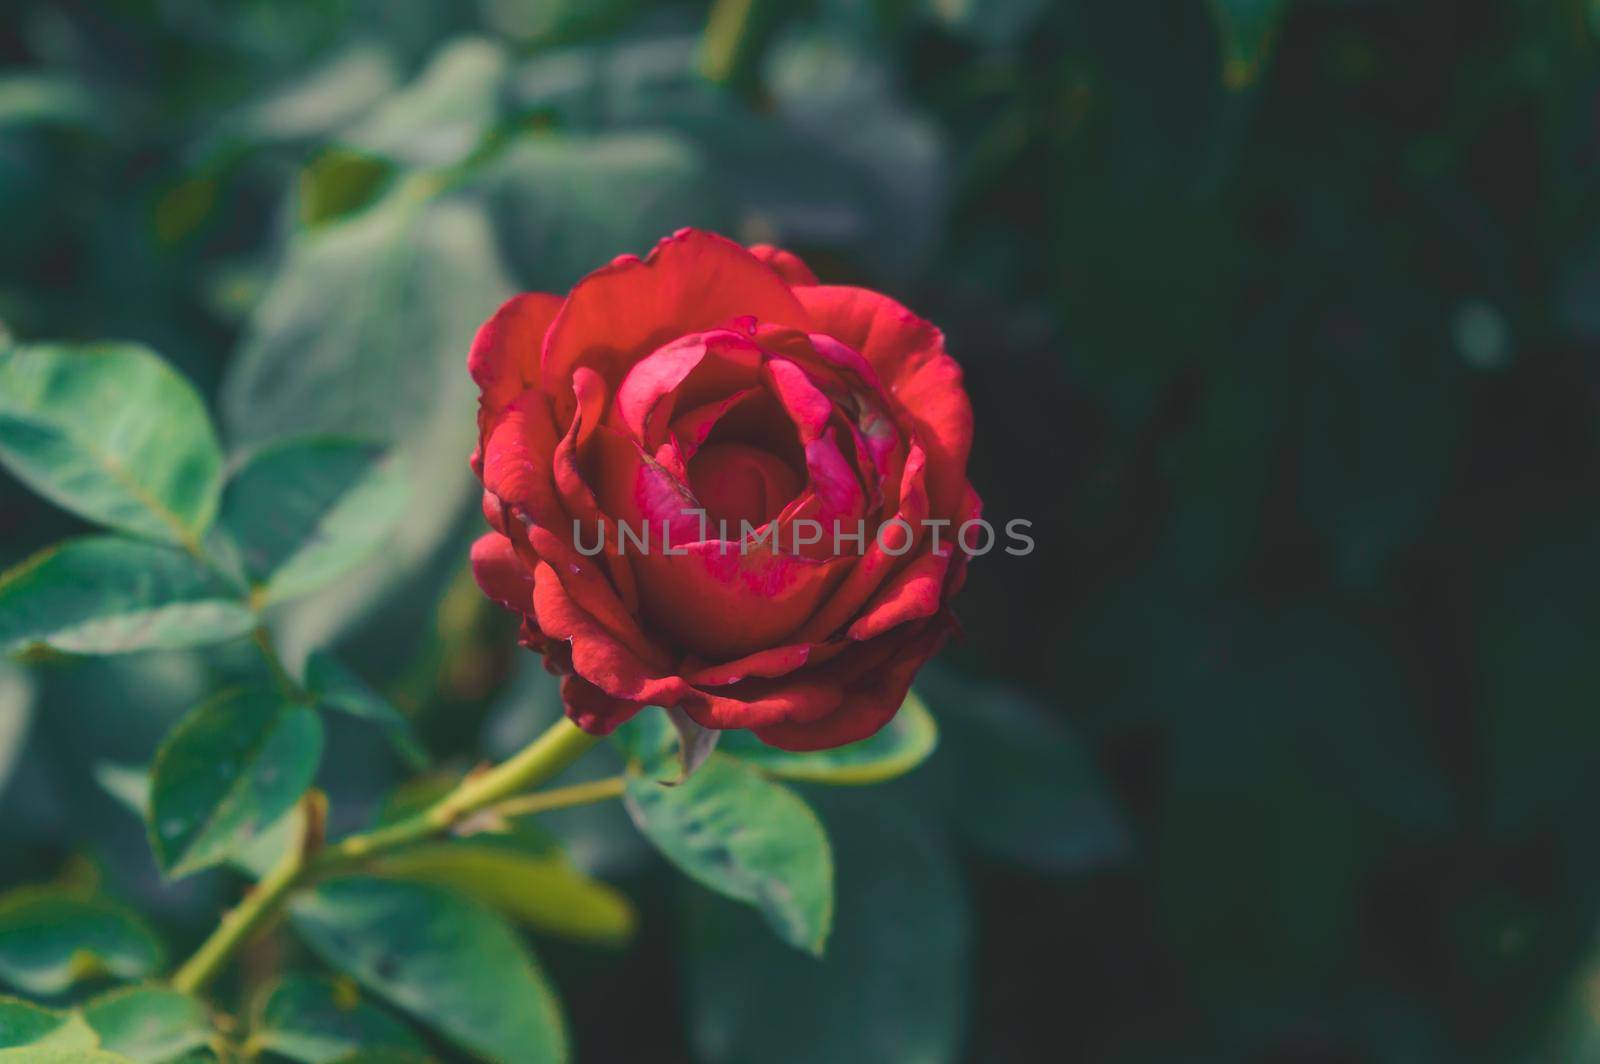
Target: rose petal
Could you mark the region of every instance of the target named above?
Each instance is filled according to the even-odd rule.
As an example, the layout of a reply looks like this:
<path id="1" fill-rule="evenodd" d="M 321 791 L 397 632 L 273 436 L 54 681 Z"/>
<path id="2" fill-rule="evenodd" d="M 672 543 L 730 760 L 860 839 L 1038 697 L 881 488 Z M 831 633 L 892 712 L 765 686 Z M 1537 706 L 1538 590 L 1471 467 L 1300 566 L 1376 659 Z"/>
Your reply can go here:
<path id="1" fill-rule="evenodd" d="M 753 728 L 754 735 L 763 742 L 782 749 L 801 752 L 831 748 L 866 739 L 890 721 L 904 702 L 916 672 L 937 651 L 949 627 L 934 619 L 902 639 L 899 634 L 861 645 L 856 653 L 836 659 L 823 670 L 841 695 L 840 705 L 826 716 L 810 721 L 793 720 Z"/>
<path id="2" fill-rule="evenodd" d="M 918 555 L 918 544 L 924 535 L 924 521 L 927 516 L 927 500 L 922 484 L 925 462 L 921 448 L 913 446 L 903 472 L 900 505 L 895 518 L 910 528 L 913 542 L 907 547 L 905 528 L 898 525 L 878 530 L 839 587 L 794 635 L 794 641 L 821 642 L 831 637 L 859 611 L 876 589 L 893 573 Z"/>
<path id="3" fill-rule="evenodd" d="M 542 358 L 543 380 L 562 411 L 570 401 L 563 388 L 580 363 L 593 367 L 615 385 L 632 362 L 672 339 L 722 325 L 741 315 L 807 328 L 811 320 L 782 279 L 738 244 L 711 233 L 687 228 L 660 242 L 646 260 L 619 260 L 590 274 L 574 288 L 547 333 Z"/>
<path id="4" fill-rule="evenodd" d="M 737 683 L 750 678 L 774 678 L 790 673 L 804 665 L 810 657 L 813 649 L 812 644 L 794 644 L 759 651 L 736 660 L 724 663 L 690 668 L 686 661 L 683 678 L 688 682 L 697 686 L 723 686 Z"/>
<path id="5" fill-rule="evenodd" d="M 860 641 L 874 638 L 908 621 L 929 617 L 937 613 L 942 604 L 945 581 L 953 553 L 947 544 L 940 552 L 923 554 L 894 574 L 876 593 L 863 609 L 861 615 L 848 629 L 848 638 Z"/>
<path id="6" fill-rule="evenodd" d="M 826 716 L 840 707 L 843 695 L 836 686 L 826 681 L 809 679 L 802 673 L 775 680 L 753 680 L 720 691 L 695 689 L 685 696 L 679 706 L 702 727 L 720 729 L 751 728 L 797 721 L 812 721 Z"/>
<path id="7" fill-rule="evenodd" d="M 768 244 L 757 244 L 748 247 L 751 254 L 776 272 L 790 285 L 814 285 L 818 283 L 816 276 L 806 264 L 797 256 L 790 252 Z"/>
<path id="8" fill-rule="evenodd" d="M 642 709 L 646 703 L 612 697 L 579 675 L 564 676 L 561 685 L 561 694 L 567 717 L 581 729 L 595 735 L 607 735 Z"/>
<path id="9" fill-rule="evenodd" d="M 482 408 L 498 411 L 526 389 L 538 385 L 540 363 L 545 335 L 564 302 L 559 297 L 542 293 L 525 293 L 513 297 L 501 306 L 478 330 L 468 356 L 469 373 L 480 388 Z"/>
<path id="10" fill-rule="evenodd" d="M 660 705 L 675 705 L 688 686 L 679 678 L 651 665 L 620 642 L 572 599 L 552 568 L 542 562 L 535 571 L 534 612 L 540 629 L 551 639 L 566 640 L 571 644 L 572 669 L 602 690 L 618 698 Z"/>
<path id="11" fill-rule="evenodd" d="M 824 600 L 851 559 L 820 562 L 771 550 L 766 543 L 749 547 L 741 554 L 739 544 L 715 540 L 684 545 L 681 554 L 654 553 L 637 559 L 643 608 L 653 628 L 671 633 L 680 645 L 710 661 L 727 661 L 791 641 L 790 635 Z"/>
<path id="12" fill-rule="evenodd" d="M 762 357 L 760 350 L 749 338 L 727 330 L 714 330 L 684 337 L 653 352 L 629 369 L 618 391 L 616 410 L 621 426 L 648 450 L 658 446 L 664 437 L 665 427 L 682 398 L 680 389 L 692 396 L 709 395 L 717 400 L 755 384 Z"/>
<path id="13" fill-rule="evenodd" d="M 533 575 L 518 556 L 510 540 L 500 533 L 487 533 L 474 542 L 470 554 L 472 569 L 479 586 L 488 597 L 510 611 L 525 615 L 533 612 Z"/>
<path id="14" fill-rule="evenodd" d="M 556 491 L 551 464 L 557 438 L 547 401 L 541 392 L 524 391 L 489 424 L 483 443 L 480 475 L 486 490 L 504 502 L 513 505 L 534 521 L 552 528 L 564 528 L 570 525 L 569 517 Z"/>
<path id="15" fill-rule="evenodd" d="M 747 401 L 763 394 L 759 389 L 752 387 L 734 392 L 727 397 L 702 404 L 672 419 L 669 431 L 676 445 L 677 452 L 682 462 L 688 462 L 704 443 L 712 431 L 724 416 Z"/>
<path id="16" fill-rule="evenodd" d="M 972 415 L 959 365 L 945 353 L 940 331 L 895 301 L 866 289 L 842 286 L 812 286 L 793 290 L 816 320 L 818 329 L 858 351 L 874 368 L 905 419 L 912 424 L 927 455 L 929 505 L 934 514 L 955 519 L 964 498 L 967 462 L 972 440 Z"/>

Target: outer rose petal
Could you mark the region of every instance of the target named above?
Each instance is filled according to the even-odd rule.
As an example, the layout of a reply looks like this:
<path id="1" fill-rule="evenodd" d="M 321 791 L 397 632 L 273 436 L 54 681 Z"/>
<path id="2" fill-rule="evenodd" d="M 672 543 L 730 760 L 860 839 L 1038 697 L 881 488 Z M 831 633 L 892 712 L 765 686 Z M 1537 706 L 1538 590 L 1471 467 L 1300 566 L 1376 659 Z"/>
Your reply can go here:
<path id="1" fill-rule="evenodd" d="M 481 392 L 481 405 L 488 412 L 498 411 L 523 391 L 538 384 L 540 362 L 545 334 L 564 302 L 561 298 L 543 293 L 525 293 L 513 297 L 504 304 L 479 329 L 468 356 L 468 370 Z"/>
<path id="2" fill-rule="evenodd" d="M 963 503 L 973 427 L 972 414 L 960 366 L 945 353 L 941 331 L 889 298 L 866 289 L 841 286 L 813 286 L 793 290 L 816 320 L 819 330 L 858 350 L 869 362 L 916 431 L 928 457 L 928 487 L 932 514 L 955 519 Z"/>
<path id="3" fill-rule="evenodd" d="M 585 277 L 572 291 L 547 334 L 542 358 L 543 380 L 563 412 L 570 410 L 571 399 L 564 391 L 577 365 L 592 365 L 615 387 L 628 366 L 645 354 L 678 337 L 719 326 L 743 316 L 808 328 L 811 319 L 781 278 L 736 243 L 704 231 L 685 229 L 660 242 L 647 259 L 623 257 Z"/>
<path id="4" fill-rule="evenodd" d="M 539 627 L 548 638 L 570 641 L 573 669 L 600 689 L 617 698 L 667 706 L 676 705 L 688 687 L 681 679 L 654 668 L 625 646 L 591 616 L 575 603 L 548 564 L 541 563 L 535 573 L 534 611 Z"/>
<path id="5" fill-rule="evenodd" d="M 847 632 L 849 639 L 864 640 L 874 638 L 907 621 L 932 616 L 939 610 L 952 551 L 941 543 L 942 552 L 922 555 L 901 570 L 879 590 Z"/>
<path id="6" fill-rule="evenodd" d="M 532 573 L 518 556 L 510 540 L 500 533 L 489 533 L 476 540 L 471 549 L 471 562 L 474 575 L 484 594 L 508 610 L 525 615 L 533 613 L 534 582 Z"/>
<path id="7" fill-rule="evenodd" d="M 803 672 L 776 681 L 752 681 L 718 691 L 697 690 L 685 697 L 679 706 L 702 727 L 717 729 L 751 728 L 795 722 L 807 722 L 822 719 L 839 708 L 843 697 L 837 686 L 825 680 L 811 679 L 809 673 Z"/>
<path id="8" fill-rule="evenodd" d="M 870 640 L 908 621 L 931 616 L 937 613 L 963 580 L 968 556 L 960 545 L 960 528 L 968 521 L 977 519 L 981 513 L 981 500 L 969 486 L 964 497 L 962 514 L 950 528 L 942 529 L 938 552 L 933 552 L 930 533 L 929 553 L 917 557 L 885 583 L 867 603 L 846 634 L 851 640 Z"/>
<path id="9" fill-rule="evenodd" d="M 802 285 L 815 285 L 819 282 L 812 270 L 797 256 L 790 252 L 768 244 L 757 244 L 749 247 L 750 253 L 775 271 L 791 286 Z"/>
<path id="10" fill-rule="evenodd" d="M 595 735 L 607 735 L 643 708 L 644 703 L 615 698 L 578 675 L 568 675 L 562 678 L 561 694 L 567 716 L 581 729 Z"/>
<path id="11" fill-rule="evenodd" d="M 486 490 L 504 502 L 518 508 L 534 522 L 564 533 L 570 531 L 570 520 L 557 493 L 551 461 L 558 441 L 545 396 L 535 391 L 525 391 L 485 426 L 478 472 Z"/>
<path id="12" fill-rule="evenodd" d="M 756 652 L 734 661 L 716 665 L 708 665 L 685 671 L 684 678 L 689 682 L 698 686 L 723 686 L 733 684 L 752 677 L 771 678 L 788 674 L 804 665 L 811 656 L 812 644 L 792 644 Z"/>
<path id="13" fill-rule="evenodd" d="M 921 628 L 901 638 L 899 632 L 871 643 L 860 644 L 854 653 L 843 655 L 817 671 L 818 678 L 834 684 L 843 696 L 837 709 L 814 721 L 789 721 L 751 728 L 758 739 L 770 745 L 797 752 L 826 749 L 858 741 L 875 733 L 891 719 L 903 704 L 917 670 L 939 649 L 948 628 L 939 618 L 924 622 Z"/>

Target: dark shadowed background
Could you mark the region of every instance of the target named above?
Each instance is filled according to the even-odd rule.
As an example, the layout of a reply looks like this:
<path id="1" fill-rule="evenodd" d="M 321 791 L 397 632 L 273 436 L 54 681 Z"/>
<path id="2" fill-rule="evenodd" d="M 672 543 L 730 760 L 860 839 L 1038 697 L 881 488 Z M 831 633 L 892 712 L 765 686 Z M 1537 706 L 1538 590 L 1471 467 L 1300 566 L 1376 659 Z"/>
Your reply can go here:
<path id="1" fill-rule="evenodd" d="M 576 858 L 642 907 L 640 934 L 623 948 L 534 939 L 564 997 L 582 1061 L 1599 1061 L 1600 771 L 1600 8 L 1586 0 L 812 0 L 674 4 L 581 0 L 9 0 L 0 11 L 0 321 L 16 339 L 137 339 L 175 361 L 212 401 L 231 449 L 306 429 L 357 430 L 397 442 L 417 477 L 414 508 L 391 549 L 357 576 L 277 618 L 287 654 L 330 644 L 413 715 L 432 752 L 456 766 L 515 747 L 555 711 L 548 682 L 464 571 L 480 523 L 469 468 L 474 393 L 463 364 L 475 326 L 514 290 L 564 290 L 589 269 L 690 223 L 798 250 L 825 280 L 880 287 L 942 326 L 966 373 L 978 424 L 971 476 L 992 520 L 1031 519 L 1036 553 L 978 560 L 957 607 L 967 632 L 919 685 L 943 727 L 942 749 L 918 774 L 883 788 L 813 793 L 835 839 L 841 890 L 833 948 L 820 965 L 773 942 L 755 918 L 687 885 L 639 845 L 617 809 L 551 818 Z M 97 765 L 143 765 L 163 730 L 224 674 L 258 667 L 245 650 L 0 666 L 0 884 L 95 881 L 153 915 L 177 947 L 194 944 L 239 889 L 226 872 L 162 886 L 138 824 L 97 785 Z M 337 726 L 322 776 L 340 830 L 362 823 L 403 769 L 368 730 Z M 0 474 L 0 565 L 76 530 L 75 522 Z M 255 949 L 222 1000 L 305 958 L 287 938 Z"/>

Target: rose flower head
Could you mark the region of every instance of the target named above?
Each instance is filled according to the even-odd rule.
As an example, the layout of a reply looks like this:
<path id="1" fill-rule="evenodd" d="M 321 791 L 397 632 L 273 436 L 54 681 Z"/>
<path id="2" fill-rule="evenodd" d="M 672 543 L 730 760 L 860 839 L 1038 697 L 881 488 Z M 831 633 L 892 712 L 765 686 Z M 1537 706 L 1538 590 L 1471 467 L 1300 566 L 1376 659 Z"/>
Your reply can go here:
<path id="1" fill-rule="evenodd" d="M 899 304 L 866 288 L 823 285 L 795 255 L 763 245 L 749 249 L 705 231 L 683 230 L 660 242 L 646 259 L 625 255 L 585 277 L 565 298 L 533 292 L 512 298 L 477 332 L 468 367 L 480 390 L 479 443 L 471 462 L 483 485 L 488 532 L 472 548 L 473 571 L 486 594 L 522 617 L 521 640 L 561 676 L 565 712 L 583 729 L 604 735 L 647 704 L 679 710 L 706 729 L 749 729 L 767 744 L 791 750 L 825 749 L 868 737 L 895 716 L 916 673 L 953 629 L 947 602 L 963 581 L 968 557 L 957 531 L 980 516 L 980 502 L 966 478 L 973 421 L 959 366 L 945 351 L 940 331 Z"/>

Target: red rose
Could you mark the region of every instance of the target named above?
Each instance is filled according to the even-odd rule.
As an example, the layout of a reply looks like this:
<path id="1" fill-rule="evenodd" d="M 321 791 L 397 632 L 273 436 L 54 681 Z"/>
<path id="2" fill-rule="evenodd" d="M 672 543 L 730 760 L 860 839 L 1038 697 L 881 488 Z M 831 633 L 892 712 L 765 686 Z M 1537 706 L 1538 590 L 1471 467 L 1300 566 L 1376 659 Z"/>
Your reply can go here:
<path id="1" fill-rule="evenodd" d="M 973 423 L 959 365 L 945 353 L 940 331 L 885 296 L 860 288 L 821 285 L 798 257 L 771 247 L 745 248 L 710 233 L 683 229 L 647 257 L 624 256 L 584 278 L 565 299 L 535 292 L 512 298 L 479 330 L 468 360 L 480 390 L 479 445 L 473 457 L 491 527 L 471 552 L 476 576 L 486 594 L 523 617 L 522 640 L 560 674 L 567 715 L 586 731 L 606 733 L 645 705 L 677 707 L 707 729 L 749 728 L 764 742 L 795 751 L 826 748 L 866 738 L 895 715 L 917 670 L 935 652 L 953 625 L 945 603 L 962 582 L 967 559 L 956 532 L 979 515 L 980 501 L 965 477 Z"/>

